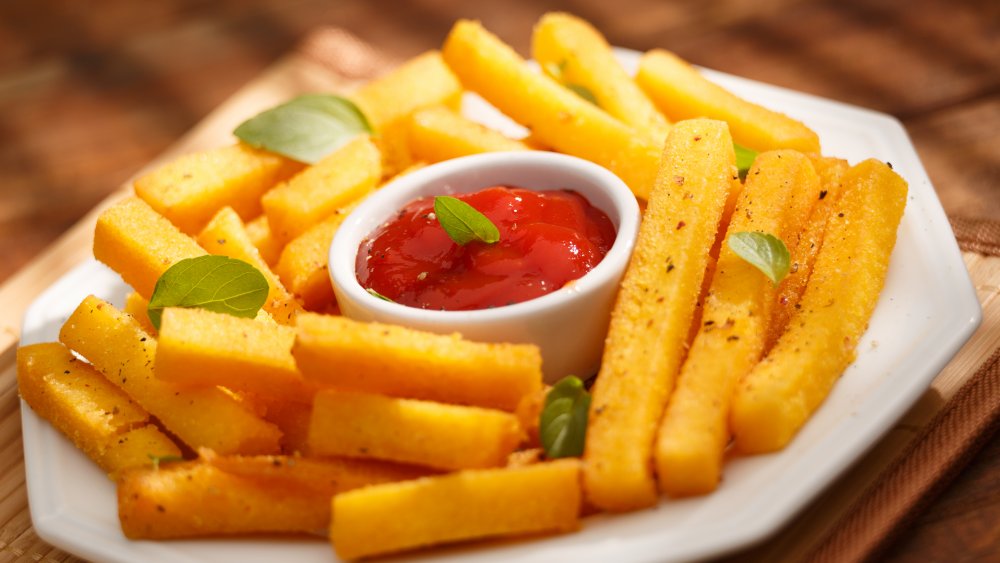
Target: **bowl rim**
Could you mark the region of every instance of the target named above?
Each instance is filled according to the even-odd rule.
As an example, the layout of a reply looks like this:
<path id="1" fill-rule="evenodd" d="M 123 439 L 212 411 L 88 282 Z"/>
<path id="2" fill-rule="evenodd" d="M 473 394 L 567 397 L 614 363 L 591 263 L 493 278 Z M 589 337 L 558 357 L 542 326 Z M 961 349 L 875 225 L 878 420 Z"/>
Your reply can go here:
<path id="1" fill-rule="evenodd" d="M 382 318 L 394 318 L 398 321 L 472 326 L 492 323 L 517 317 L 531 316 L 568 306 L 572 301 L 586 297 L 598 291 L 608 283 L 620 278 L 632 254 L 640 220 L 639 206 L 633 193 L 617 175 L 598 165 L 577 157 L 545 151 L 511 151 L 464 156 L 429 165 L 391 181 L 367 198 L 347 216 L 337 230 L 329 248 L 328 273 L 335 290 L 342 291 L 358 305 L 371 310 Z M 375 227 L 368 227 L 362 234 L 358 232 L 376 216 L 373 226 L 382 223 L 405 205 L 419 197 L 468 193 L 475 190 L 449 190 L 443 183 L 448 179 L 467 176 L 483 169 L 492 172 L 477 190 L 499 184 L 511 184 L 500 177 L 505 174 L 515 175 L 514 168 L 525 169 L 555 168 L 562 175 L 587 180 L 607 195 L 612 209 L 607 209 L 587 197 L 591 204 L 605 212 L 616 226 L 615 241 L 600 263 L 581 277 L 548 294 L 510 305 L 486 309 L 454 311 L 422 309 L 380 299 L 363 288 L 356 278 L 355 263 L 359 245 Z M 553 186 L 516 185 L 530 190 L 557 189 Z M 428 189 L 429 184 L 438 184 L 438 189 Z M 566 189 L 577 191 L 571 184 Z"/>

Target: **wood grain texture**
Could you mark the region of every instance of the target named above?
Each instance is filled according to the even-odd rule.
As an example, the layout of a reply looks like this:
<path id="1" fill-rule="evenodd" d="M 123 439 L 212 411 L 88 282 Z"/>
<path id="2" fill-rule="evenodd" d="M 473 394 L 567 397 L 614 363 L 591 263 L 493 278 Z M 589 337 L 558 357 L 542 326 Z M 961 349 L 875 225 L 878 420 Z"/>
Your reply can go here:
<path id="1" fill-rule="evenodd" d="M 456 17 L 476 17 L 526 55 L 533 21 L 544 11 L 563 8 L 592 21 L 615 44 L 638 49 L 666 47 L 703 66 L 895 114 L 906 125 L 949 214 L 1000 219 L 1000 151 L 996 150 L 1000 125 L 1000 4 L 992 0 L 869 0 L 722 0 L 714 2 L 635 0 L 516 1 L 475 4 L 453 0 L 386 2 L 300 0 L 105 2 L 97 9 L 72 0 L 0 3 L 0 217 L 0 282 L 46 285 L 88 253 L 90 225 L 73 226 L 130 177 L 173 144 L 227 98 L 272 65 L 315 26 L 332 25 L 347 29 L 392 59 L 402 59 L 438 46 Z M 1000 552 L 1000 441 L 996 437 L 887 554 L 891 561 L 971 559 Z M 38 542 L 25 513 L 19 417 L 4 416 L 0 426 L 0 512 L 0 560 L 64 561 L 69 557 Z M 187 147 L 225 143 L 228 130 L 246 114 L 221 114 L 183 137 Z M 305 60 L 279 68 L 300 89 L 328 89 Z M 911 415 L 887 440 L 905 443 L 920 422 Z M 16 405 L 7 373 L 0 374 L 0 407 Z M 23 296 L 0 291 L 0 310 L 23 310 Z M 259 92 L 251 103 L 264 108 L 285 95 L 273 89 Z M 0 351 L 16 340 L 16 322 L 0 326 Z M 969 346 L 996 347 L 1000 316 L 983 339 Z M 44 263 L 27 264 L 68 230 Z M 926 402 L 944 401 L 948 389 L 925 395 Z M 361 63 L 347 73 L 364 79 L 367 66 Z M 967 256 L 971 268 L 981 267 L 980 258 Z M 994 282 L 979 293 L 998 290 Z M 0 365 L 11 365 L 6 352 Z"/>

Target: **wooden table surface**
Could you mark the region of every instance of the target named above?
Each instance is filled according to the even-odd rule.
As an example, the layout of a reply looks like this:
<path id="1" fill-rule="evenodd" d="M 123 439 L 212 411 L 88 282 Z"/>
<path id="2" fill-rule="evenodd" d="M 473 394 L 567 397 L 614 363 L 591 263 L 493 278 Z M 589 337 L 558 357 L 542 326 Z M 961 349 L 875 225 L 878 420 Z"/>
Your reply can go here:
<path id="1" fill-rule="evenodd" d="M 666 47 L 697 64 L 892 114 L 905 124 L 949 215 L 1000 219 L 1000 3 L 995 0 L 847 0 L 722 0 L 508 1 L 473 7 L 471 2 L 455 0 L 416 0 L 409 2 L 367 2 L 360 0 L 271 0 L 202 2 L 190 0 L 91 3 L 44 0 L 0 3 L 0 258 L 0 283 L 11 276 L 137 170 L 318 25 L 340 26 L 399 59 L 439 46 L 456 17 L 475 17 L 522 52 L 527 54 L 532 24 L 543 11 L 562 9 L 584 17 L 601 29 L 613 44 L 638 49 Z M 995 436 L 953 483 L 929 506 L 886 556 L 892 561 L 985 560 L 1000 555 L 1000 437 Z"/>

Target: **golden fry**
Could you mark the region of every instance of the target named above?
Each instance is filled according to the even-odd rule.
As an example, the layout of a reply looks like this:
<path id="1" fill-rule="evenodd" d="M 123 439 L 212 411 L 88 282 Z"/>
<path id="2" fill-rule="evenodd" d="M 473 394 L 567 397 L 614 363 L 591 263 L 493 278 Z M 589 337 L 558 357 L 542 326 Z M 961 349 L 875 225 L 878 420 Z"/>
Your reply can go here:
<path id="1" fill-rule="evenodd" d="M 818 135 L 802 123 L 787 116 L 742 99 L 705 78 L 693 67 L 669 51 L 655 49 L 648 52 L 642 57 L 636 79 L 639 85 L 653 101 L 668 117 L 675 120 L 704 117 L 726 121 L 736 142 L 758 151 L 781 149 L 794 149 L 803 152 L 820 152 Z"/>
<path id="2" fill-rule="evenodd" d="M 381 177 L 381 158 L 378 148 L 366 137 L 359 137 L 289 180 L 266 193 L 261 200 L 274 238 L 286 243 L 328 217 L 338 209 L 360 199 L 374 189 Z"/>
<path id="3" fill-rule="evenodd" d="M 542 382 L 540 353 L 536 345 L 524 344 L 489 344 L 464 340 L 458 334 L 439 335 L 393 325 L 357 322 L 343 317 L 303 313 L 297 317 L 298 331 L 293 353 L 299 368 L 305 377 L 318 385 L 393 396 L 514 411 L 523 397 L 539 389 Z"/>
<path id="4" fill-rule="evenodd" d="M 770 452 L 785 446 L 825 398 L 836 381 L 855 357 L 857 343 L 864 331 L 882 288 L 906 200 L 907 183 L 882 162 L 867 160 L 849 169 L 843 177 L 844 191 L 828 224 L 826 235 L 798 310 L 788 328 L 765 359 L 743 378 L 734 393 L 731 422 L 737 448 L 748 453 Z"/>
<path id="5" fill-rule="evenodd" d="M 421 465 L 447 470 L 501 466 L 521 440 L 522 435 L 516 416 L 496 410 L 341 391 L 329 390 L 317 393 L 312 412 L 308 441 L 310 454 L 369 458 Z"/>
<path id="6" fill-rule="evenodd" d="M 794 245 L 790 245 L 792 268 L 789 274 L 779 285 L 775 306 L 772 311 L 772 318 L 769 324 L 765 353 L 773 346 L 784 332 L 799 303 L 813 268 L 816 257 L 821 249 L 829 217 L 837 205 L 842 189 L 841 177 L 849 168 L 847 161 L 835 158 L 815 156 L 811 158 L 820 179 L 820 194 Z"/>
<path id="7" fill-rule="evenodd" d="M 409 142 L 409 116 L 422 108 L 442 105 L 456 110 L 460 109 L 462 92 L 461 85 L 438 51 L 429 51 L 412 59 L 385 75 L 365 85 L 351 96 L 354 101 L 366 116 L 376 133 L 376 140 L 382 155 L 384 176 L 396 175 L 413 164 Z"/>
<path id="8" fill-rule="evenodd" d="M 705 299 L 699 327 L 659 427 L 655 457 L 660 490 L 671 495 L 705 494 L 715 489 L 721 477 L 724 451 L 729 439 L 729 400 L 740 377 L 749 371 L 761 357 L 776 290 L 769 278 L 723 243 L 710 288 Z M 810 160 L 797 151 L 762 152 L 750 172 L 726 236 L 739 232 L 765 232 L 787 241 L 789 234 L 798 234 L 800 218 L 816 198 L 819 182 Z"/>
<path id="9" fill-rule="evenodd" d="M 179 231 L 174 225 L 139 198 L 129 197 L 106 209 L 98 218 L 94 235 L 93 252 L 95 257 L 115 271 L 144 298 L 148 300 L 151 296 L 157 280 L 170 266 L 183 259 L 198 257 L 207 253 L 192 238 Z"/>
<path id="10" fill-rule="evenodd" d="M 409 144 L 414 159 L 432 163 L 474 154 L 490 152 L 529 150 L 527 146 L 521 142 L 507 137 L 499 132 L 472 121 L 456 112 L 447 108 L 438 106 L 425 109 L 412 114 L 409 124 Z"/>
<path id="11" fill-rule="evenodd" d="M 166 539 L 261 533 L 316 533 L 328 526 L 330 518 L 329 495 L 318 494 L 316 488 L 281 478 L 261 479 L 234 475 L 209 464 L 196 462 L 162 464 L 158 469 L 135 469 L 121 474 L 118 483 L 118 511 L 122 531 L 129 539 Z"/>
<path id="12" fill-rule="evenodd" d="M 240 217 L 231 208 L 227 207 L 220 210 L 199 234 L 197 240 L 200 245 L 211 254 L 226 256 L 244 261 L 256 268 L 265 278 L 269 287 L 267 299 L 262 308 L 277 322 L 284 325 L 293 324 L 295 315 L 301 308 L 261 256 L 257 248 L 253 243 Z"/>
<path id="13" fill-rule="evenodd" d="M 153 371 L 157 342 L 142 330 L 135 320 L 103 300 L 90 296 L 72 313 L 60 331 L 60 341 L 86 358 L 110 381 L 122 389 L 147 411 L 158 419 L 172 434 L 192 447 L 208 447 L 221 453 L 276 453 L 279 449 L 280 432 L 243 407 L 229 395 L 217 388 L 183 390 L 174 385 L 157 379 Z"/>
<path id="14" fill-rule="evenodd" d="M 725 123 L 708 120 L 692 120 L 675 124 L 668 137 L 662 165 L 642 223 L 635 249 L 614 307 L 601 368 L 594 387 L 585 450 L 584 486 L 588 501 L 606 510 L 625 511 L 653 505 L 658 498 L 651 463 L 656 428 L 667 402 L 683 356 L 696 301 L 735 171 L 732 141 Z"/>
<path id="15" fill-rule="evenodd" d="M 113 474 L 124 469 L 149 464 L 149 455 L 180 455 L 180 451 L 175 444 L 154 426 L 149 424 L 150 415 L 91 366 L 77 359 L 66 347 L 59 343 L 44 343 L 20 347 L 17 352 L 17 374 L 19 394 L 37 414 L 51 423 L 106 472 Z"/>
<path id="16" fill-rule="evenodd" d="M 567 532 L 578 528 L 581 503 L 578 460 L 562 460 L 523 467 L 485 470 L 468 470 L 441 476 L 368 487 L 335 496 L 333 500 L 333 515 L 330 536 L 338 557 L 345 559 L 354 559 L 435 545 L 479 538 L 518 535 L 543 532 Z"/>
<path id="17" fill-rule="evenodd" d="M 534 58 L 548 74 L 550 69 L 559 75 L 552 77 L 563 84 L 581 87 L 593 94 L 599 107 L 628 125 L 647 134 L 656 141 L 664 142 L 671 125 L 615 59 L 611 48 L 601 33 L 586 21 L 568 13 L 546 13 L 535 26 L 532 38 L 532 53 Z"/>
<path id="18" fill-rule="evenodd" d="M 328 271 L 329 249 L 336 231 L 356 205 L 356 203 L 336 210 L 326 219 L 308 230 L 287 244 L 282 251 L 275 270 L 280 279 L 307 311 L 322 311 L 334 302 L 334 294 Z"/>
<path id="19" fill-rule="evenodd" d="M 536 139 L 561 152 L 577 156 L 604 166 L 619 176 L 637 196 L 646 198 L 653 185 L 660 159 L 660 142 L 629 127 L 546 76 L 533 72 L 515 51 L 476 22 L 461 19 L 453 27 L 443 47 L 444 59 L 467 88 L 476 92 L 511 118 L 530 129 Z"/>
<path id="20" fill-rule="evenodd" d="M 302 169 L 302 164 L 270 152 L 240 144 L 188 154 L 138 178 L 135 182 L 135 193 L 158 212 L 166 217 L 182 231 L 191 235 L 197 233 L 218 210 L 226 206 L 232 207 L 246 220 L 261 214 L 260 198 L 268 189 Z"/>
<path id="21" fill-rule="evenodd" d="M 312 399 L 313 391 L 298 371 L 291 353 L 295 332 L 293 328 L 195 308 L 166 308 L 163 313 L 154 367 L 157 379 L 186 388 L 222 386 L 235 391 L 249 392 L 270 399 L 307 403 Z"/>

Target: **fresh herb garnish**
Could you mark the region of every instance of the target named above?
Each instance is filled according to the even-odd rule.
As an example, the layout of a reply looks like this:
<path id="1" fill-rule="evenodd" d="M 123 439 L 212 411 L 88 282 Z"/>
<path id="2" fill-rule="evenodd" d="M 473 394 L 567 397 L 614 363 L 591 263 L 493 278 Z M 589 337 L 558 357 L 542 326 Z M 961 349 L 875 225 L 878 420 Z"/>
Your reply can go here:
<path id="1" fill-rule="evenodd" d="M 326 94 L 306 94 L 265 111 L 245 121 L 234 130 L 234 135 L 249 145 L 271 151 L 308 164 L 314 164 L 359 135 L 371 133 L 372 128 L 367 119 L 358 107 L 348 99 L 339 96 Z"/>
<path id="2" fill-rule="evenodd" d="M 170 307 L 202 308 L 215 312 L 225 313 L 240 317 L 253 318 L 265 303 L 269 292 L 268 281 L 256 268 L 241 260 L 215 255 L 205 255 L 199 257 L 181 260 L 166 270 L 157 281 L 147 309 L 149 317 L 155 328 L 159 329 L 163 308 Z"/>
<path id="3" fill-rule="evenodd" d="M 459 199 L 449 196 L 435 196 L 434 201 L 434 211 L 438 221 L 451 239 L 460 246 L 472 241 L 478 241 L 489 244 L 497 243 L 500 237 L 499 230 L 487 217 L 470 205 Z"/>
<path id="4" fill-rule="evenodd" d="M 565 59 L 558 64 L 550 62 L 545 63 L 542 67 L 545 73 L 568 89 L 576 94 L 580 97 L 596 106 L 600 107 L 597 99 L 593 92 L 587 88 L 581 85 L 567 82 L 564 76 L 564 70 L 568 63 Z"/>
<path id="5" fill-rule="evenodd" d="M 790 253 L 784 242 L 774 235 L 758 232 L 736 232 L 728 236 L 727 243 L 732 250 L 741 258 L 757 268 L 762 272 L 776 285 L 790 272 Z"/>
<path id="6" fill-rule="evenodd" d="M 550 459 L 579 456 L 583 454 L 591 396 L 586 390 L 582 381 L 577 376 L 567 376 L 555 384 L 547 394 L 540 418 L 539 429 L 541 442 L 546 455 Z"/>
<path id="7" fill-rule="evenodd" d="M 565 87 L 576 94 L 580 97 L 594 105 L 600 107 L 596 97 L 591 90 L 577 84 L 566 83 Z"/>
<path id="8" fill-rule="evenodd" d="M 366 288 L 367 293 L 375 297 L 388 302 L 394 303 L 395 301 L 372 288 Z"/>
<path id="9" fill-rule="evenodd" d="M 158 470 L 161 464 L 171 463 L 184 461 L 184 457 L 173 455 L 159 456 L 152 454 L 146 454 L 152 460 L 152 466 L 154 470 Z"/>
<path id="10" fill-rule="evenodd" d="M 739 178 L 744 180 L 758 153 L 753 150 L 736 143 L 734 143 L 734 146 Z"/>

